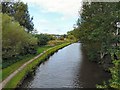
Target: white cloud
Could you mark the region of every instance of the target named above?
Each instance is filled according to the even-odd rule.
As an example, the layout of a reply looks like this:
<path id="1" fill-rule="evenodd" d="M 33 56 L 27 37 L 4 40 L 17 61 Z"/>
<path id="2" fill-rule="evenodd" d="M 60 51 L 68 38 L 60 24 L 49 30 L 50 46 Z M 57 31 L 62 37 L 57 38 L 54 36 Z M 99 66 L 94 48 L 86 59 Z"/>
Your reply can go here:
<path id="1" fill-rule="evenodd" d="M 81 6 L 81 4 L 82 0 L 24 0 L 22 1 L 26 2 L 30 4 L 34 4 L 38 6 L 38 8 L 41 7 L 46 11 L 44 12 L 55 12 L 60 13 L 64 15 L 71 16 L 73 16 L 76 15 L 74 16 L 78 15 L 78 12 Z"/>
<path id="2" fill-rule="evenodd" d="M 70 18 L 67 18 L 69 17 L 64 16 L 59 19 L 63 21 L 64 21 Z"/>
<path id="3" fill-rule="evenodd" d="M 49 24 L 51 23 L 47 20 L 45 19 L 41 19 L 39 20 L 35 20 L 39 22 L 37 23 L 44 25 Z"/>
<path id="4" fill-rule="evenodd" d="M 36 8 L 37 6 L 37 9 L 32 9 L 37 11 L 32 11 L 31 15 L 35 16 L 34 17 L 33 21 L 34 21 L 35 28 L 37 29 L 39 33 L 49 33 L 54 34 L 52 33 L 57 34 L 63 34 L 73 29 L 73 25 L 77 19 L 78 15 L 78 11 L 79 11 L 82 4 L 82 0 L 22 0 L 23 2 L 28 3 L 29 7 Z M 48 12 L 54 12 L 62 15 L 58 16 L 56 14 L 54 15 L 58 17 L 53 18 L 55 17 L 50 17 L 49 14 L 53 15 L 52 14 Z M 42 11 L 42 14 L 43 15 L 38 15 L 41 14 Z M 46 16 L 41 16 L 44 15 Z M 40 13 L 39 11 L 40 10 Z"/>

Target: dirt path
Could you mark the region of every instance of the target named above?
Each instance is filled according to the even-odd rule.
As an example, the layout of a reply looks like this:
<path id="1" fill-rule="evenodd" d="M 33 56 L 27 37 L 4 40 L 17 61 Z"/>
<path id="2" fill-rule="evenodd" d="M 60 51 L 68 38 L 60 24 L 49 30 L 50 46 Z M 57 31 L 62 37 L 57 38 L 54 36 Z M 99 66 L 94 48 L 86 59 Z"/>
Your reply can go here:
<path id="1" fill-rule="evenodd" d="M 48 51 L 49 49 L 40 54 L 33 58 L 34 58 L 24 63 L 22 66 L 21 66 L 6 78 L 5 80 L 2 81 L 0 84 L 0 90 L 5 87 L 5 86 L 19 72 L 25 67 L 29 64 L 41 56 L 42 55 Z M 51 48 L 50 48 L 51 49 Z"/>

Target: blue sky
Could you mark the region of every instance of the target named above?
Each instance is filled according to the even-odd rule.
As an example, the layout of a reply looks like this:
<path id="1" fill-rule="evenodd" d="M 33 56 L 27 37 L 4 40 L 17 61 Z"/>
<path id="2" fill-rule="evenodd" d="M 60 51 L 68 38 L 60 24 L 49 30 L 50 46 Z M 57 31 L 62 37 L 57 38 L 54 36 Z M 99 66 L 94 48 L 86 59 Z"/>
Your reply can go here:
<path id="1" fill-rule="evenodd" d="M 66 34 L 68 30 L 69 31 L 73 29 L 73 25 L 75 24 L 78 17 L 79 16 L 78 11 L 80 9 L 81 5 L 81 0 L 24 0 L 24 2 L 28 4 L 28 7 L 30 15 L 34 17 L 33 18 L 34 28 L 37 29 L 38 33 L 42 33 L 57 34 Z"/>

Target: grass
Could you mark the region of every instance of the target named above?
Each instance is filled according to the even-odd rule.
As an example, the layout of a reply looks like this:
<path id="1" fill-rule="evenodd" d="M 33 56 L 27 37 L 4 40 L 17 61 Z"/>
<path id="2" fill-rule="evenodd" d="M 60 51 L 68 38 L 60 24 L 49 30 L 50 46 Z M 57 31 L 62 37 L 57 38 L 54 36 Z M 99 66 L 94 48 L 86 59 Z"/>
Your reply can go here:
<path id="1" fill-rule="evenodd" d="M 28 65 L 22 70 L 18 73 L 6 84 L 5 88 L 16 88 L 22 81 L 26 76 L 27 74 L 33 72 L 34 70 L 39 64 L 40 63 L 44 61 L 45 61 L 46 57 L 50 56 L 52 54 L 59 49 L 60 49 L 70 44 L 71 43 L 63 43 L 65 44 L 58 45 L 50 49 L 44 54 L 40 57 L 35 60 Z"/>
<path id="2" fill-rule="evenodd" d="M 13 72 L 17 69 L 24 63 L 31 59 L 32 58 L 34 57 L 32 56 L 30 56 L 26 58 L 15 63 L 11 65 L 6 68 L 5 67 L 2 71 L 2 80 L 3 80 Z"/>
<path id="3" fill-rule="evenodd" d="M 16 70 L 23 64 L 29 60 L 36 56 L 36 55 L 30 55 L 25 57 L 21 60 L 20 60 L 17 62 L 9 66 L 8 67 L 3 69 L 1 73 L 0 71 L 0 76 L 2 76 L 2 79 L 0 79 L 1 80 L 3 80 L 12 73 Z M 48 49 L 52 47 L 50 46 L 41 46 L 43 47 L 38 47 L 37 51 L 37 55 Z"/>
<path id="4" fill-rule="evenodd" d="M 41 46 L 43 47 L 39 47 L 37 50 L 38 55 L 39 54 L 43 52 L 44 50 L 48 50 L 46 49 L 53 47 L 51 46 Z"/>

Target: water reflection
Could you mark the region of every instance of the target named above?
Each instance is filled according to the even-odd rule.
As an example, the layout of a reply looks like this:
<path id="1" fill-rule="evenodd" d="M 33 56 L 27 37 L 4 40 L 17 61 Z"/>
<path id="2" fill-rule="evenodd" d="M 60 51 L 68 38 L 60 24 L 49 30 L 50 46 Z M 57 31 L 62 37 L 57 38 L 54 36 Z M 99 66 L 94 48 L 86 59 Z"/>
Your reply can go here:
<path id="1" fill-rule="evenodd" d="M 80 43 L 75 43 L 73 44 L 68 46 L 60 50 L 56 53 L 50 57 L 48 61 L 42 64 L 36 69 L 35 73 L 36 74 L 31 77 L 27 77 L 29 78 L 25 79 L 23 83 L 20 87 L 29 88 L 69 88 L 91 88 L 95 87 L 96 82 L 97 83 L 101 83 L 103 80 L 108 79 L 108 74 L 102 71 L 102 70 L 99 66 L 94 63 L 89 62 L 86 56 L 84 51 L 83 51 Z"/>

